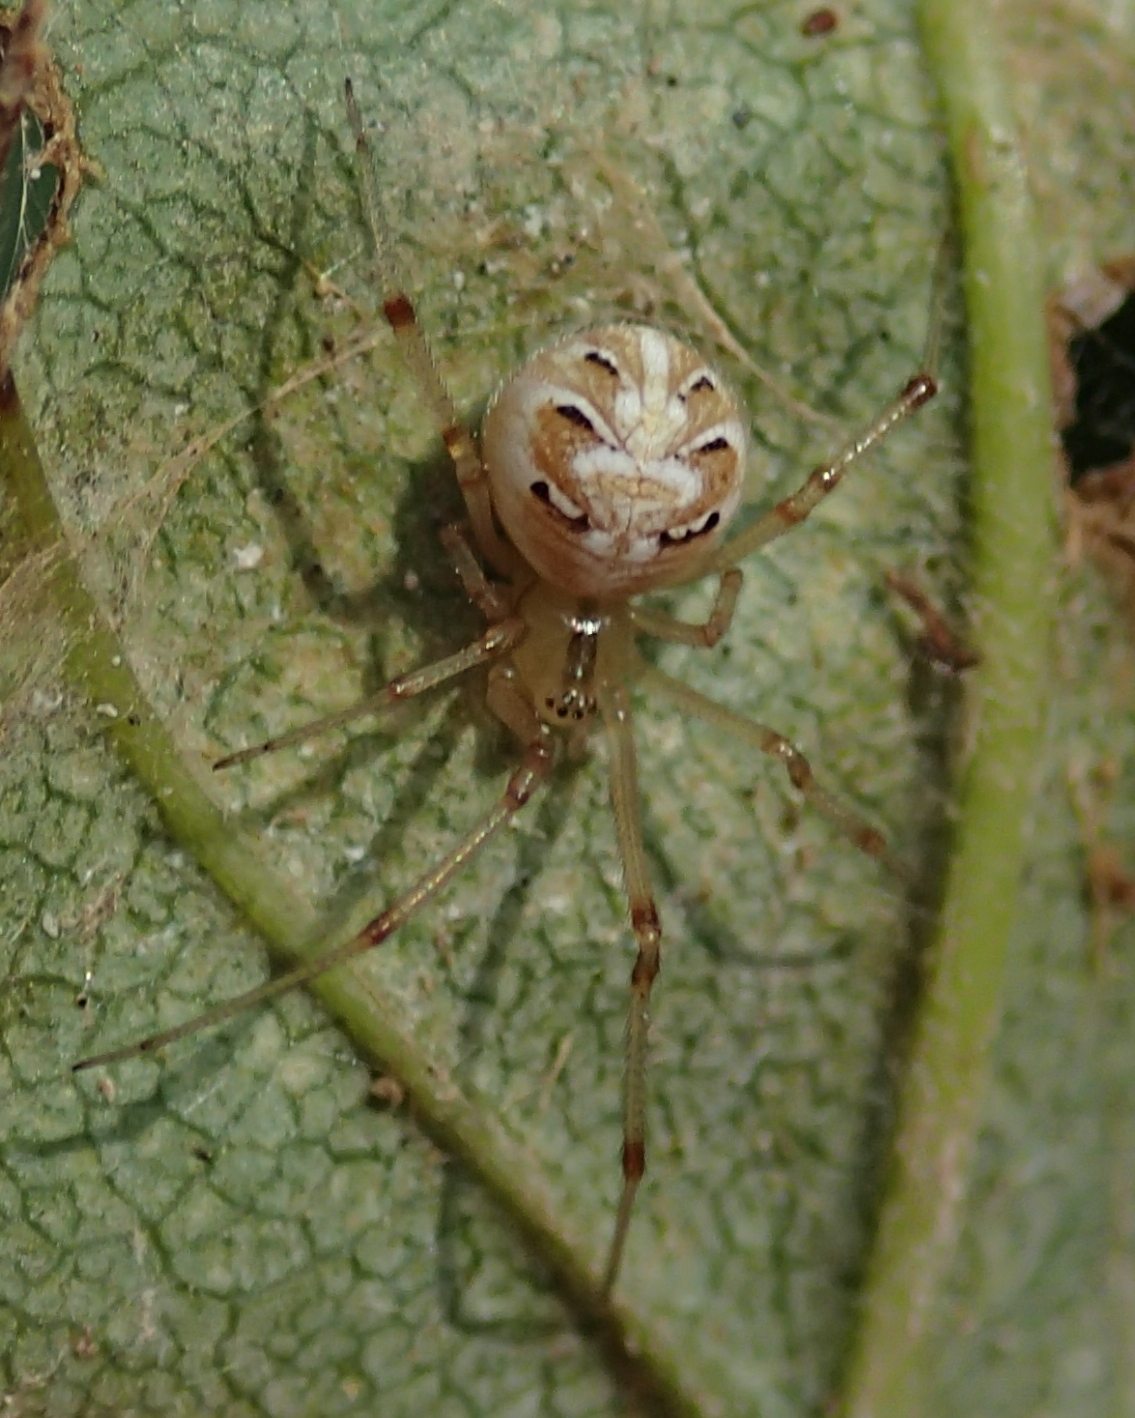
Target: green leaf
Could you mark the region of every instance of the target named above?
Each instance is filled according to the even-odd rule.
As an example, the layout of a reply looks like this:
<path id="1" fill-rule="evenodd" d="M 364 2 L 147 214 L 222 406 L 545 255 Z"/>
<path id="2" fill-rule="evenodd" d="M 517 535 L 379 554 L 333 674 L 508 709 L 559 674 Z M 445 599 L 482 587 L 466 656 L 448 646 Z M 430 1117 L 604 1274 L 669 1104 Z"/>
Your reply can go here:
<path id="1" fill-rule="evenodd" d="M 749 358 L 720 360 L 752 403 L 759 454 L 751 501 L 767 505 L 840 438 L 829 424 L 798 420 L 752 371 L 751 361 L 846 430 L 868 419 L 916 367 L 930 309 L 930 274 L 949 211 L 945 157 L 909 5 L 843 13 L 834 36 L 805 37 L 796 5 L 688 12 L 635 7 L 343 6 L 342 26 L 319 6 L 197 4 L 186 13 L 148 1 L 115 18 L 93 4 L 61 8 L 51 35 L 103 180 L 83 197 L 15 369 L 27 414 L 0 418 L 9 575 L 1 599 L 6 742 L 0 801 L 4 949 L 1 1353 L 9 1405 L 27 1413 L 815 1414 L 841 1387 L 877 1211 L 906 1023 L 912 954 L 931 931 L 950 796 L 946 766 L 958 694 L 911 664 L 908 626 L 882 589 L 885 571 L 909 567 L 952 610 L 967 580 L 959 294 L 946 290 L 945 395 L 860 467 L 807 526 L 752 563 L 727 647 L 659 656 L 668 669 L 798 738 L 821 777 L 883 823 L 923 880 L 915 901 L 796 804 L 779 774 L 648 702 L 638 707 L 649 858 L 667 934 L 653 1017 L 650 1161 L 613 1314 L 589 1302 L 617 1198 L 622 1034 L 631 951 L 600 757 L 570 773 L 434 907 L 336 983 L 287 999 L 156 1057 L 73 1079 L 71 1061 L 176 1021 L 267 976 L 258 928 L 278 953 L 339 939 L 435 857 L 498 793 L 511 754 L 472 693 L 213 778 L 210 758 L 331 709 L 477 633 L 434 536 L 458 503 L 434 428 L 375 313 L 340 90 L 349 72 L 374 133 L 401 265 L 462 409 L 474 417 L 498 378 L 550 330 L 614 311 L 648 313 L 713 338 L 701 291 Z M 1104 600 L 1081 579 L 1062 653 L 1042 801 L 994 1066 L 962 1244 L 930 1297 L 925 1413 L 1123 1412 L 1129 1225 L 1131 953 L 1117 932 L 1103 980 L 1092 974 L 1077 822 L 1063 791 L 1112 750 L 1121 772 L 1106 830 L 1130 829 L 1131 714 L 1088 729 L 1122 693 Z M 405 1106 L 367 1106 L 375 1068 L 408 1088 Z"/>

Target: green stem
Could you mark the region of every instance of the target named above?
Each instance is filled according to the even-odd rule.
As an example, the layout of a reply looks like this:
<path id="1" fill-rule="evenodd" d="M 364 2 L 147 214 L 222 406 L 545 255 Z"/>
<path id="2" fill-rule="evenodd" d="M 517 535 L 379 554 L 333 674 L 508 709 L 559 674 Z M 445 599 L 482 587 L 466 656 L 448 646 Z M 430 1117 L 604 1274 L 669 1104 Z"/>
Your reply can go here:
<path id="1" fill-rule="evenodd" d="M 66 631 L 66 674 L 90 701 L 101 706 L 112 744 L 150 792 L 171 836 L 188 850 L 265 940 L 275 961 L 287 967 L 328 947 L 310 906 L 267 866 L 254 847 L 217 808 L 151 708 L 128 663 L 126 652 L 81 578 L 69 548 L 11 375 L 0 376 L 0 470 L 24 528 L 24 550 Z M 692 1394 L 690 1357 L 624 1308 L 599 1302 L 596 1285 L 599 1263 L 598 1241 L 565 1224 L 565 1211 L 531 1156 L 509 1141 L 490 1110 L 470 1096 L 415 1043 L 365 973 L 346 966 L 321 977 L 310 986 L 370 1063 L 405 1086 L 415 1118 L 436 1143 L 470 1170 L 551 1273 L 557 1288 L 615 1372 L 619 1385 L 637 1396 L 645 1413 L 694 1418 L 700 1409 Z M 712 1388 L 712 1374 L 700 1373 L 701 1383 Z"/>
<path id="2" fill-rule="evenodd" d="M 847 1418 L 906 1418 L 926 1410 L 922 1391 L 929 1360 L 925 1347 L 962 1226 L 968 1180 L 981 1121 L 990 1046 L 998 1026 L 1007 950 L 1017 916 L 1021 870 L 1035 791 L 1047 673 L 1056 542 L 1053 491 L 1053 419 L 1043 311 L 1044 289 L 1040 242 L 995 25 L 996 10 L 981 0 L 921 0 L 926 50 L 942 96 L 955 175 L 963 241 L 971 368 L 973 583 L 975 638 L 982 664 L 967 686 L 968 759 L 960 776 L 958 826 L 940 926 L 904 1089 L 890 1177 L 862 1302 L 861 1326 L 853 1347 L 842 1409 Z"/>

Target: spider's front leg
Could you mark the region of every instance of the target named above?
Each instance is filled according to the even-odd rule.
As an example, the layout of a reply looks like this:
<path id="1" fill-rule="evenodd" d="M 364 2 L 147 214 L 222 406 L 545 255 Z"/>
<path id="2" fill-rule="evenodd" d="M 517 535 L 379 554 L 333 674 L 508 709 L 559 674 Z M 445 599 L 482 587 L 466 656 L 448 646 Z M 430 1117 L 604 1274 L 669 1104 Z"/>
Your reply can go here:
<path id="1" fill-rule="evenodd" d="M 374 276 L 382 303 L 383 312 L 401 350 L 404 359 L 430 409 L 431 415 L 454 465 L 459 486 L 479 545 L 497 569 L 506 573 L 517 570 L 516 552 L 498 534 L 493 518 L 487 474 L 472 437 L 463 424 L 421 326 L 394 256 L 370 146 L 350 78 L 345 81 L 344 89 L 347 112 L 355 143 L 357 172 L 371 248 Z"/>
<path id="2" fill-rule="evenodd" d="M 936 395 L 938 388 L 935 376 L 927 370 L 921 370 L 910 378 L 896 396 L 871 422 L 849 441 L 829 460 L 813 469 L 804 483 L 743 531 L 728 539 L 711 558 L 706 570 L 722 570 L 731 567 L 754 551 L 787 533 L 809 516 L 822 500 L 835 490 L 850 467 L 901 423 Z"/>
<path id="3" fill-rule="evenodd" d="M 943 293 L 946 271 L 951 249 L 949 242 L 945 240 L 940 247 L 934 275 L 931 314 L 920 367 L 904 384 L 893 399 L 863 428 L 827 461 L 812 470 L 804 483 L 746 529 L 722 543 L 707 564 L 706 571 L 721 571 L 734 565 L 752 552 L 787 533 L 810 515 L 823 499 L 835 490 L 850 467 L 938 393 L 937 369 L 943 309 Z"/>

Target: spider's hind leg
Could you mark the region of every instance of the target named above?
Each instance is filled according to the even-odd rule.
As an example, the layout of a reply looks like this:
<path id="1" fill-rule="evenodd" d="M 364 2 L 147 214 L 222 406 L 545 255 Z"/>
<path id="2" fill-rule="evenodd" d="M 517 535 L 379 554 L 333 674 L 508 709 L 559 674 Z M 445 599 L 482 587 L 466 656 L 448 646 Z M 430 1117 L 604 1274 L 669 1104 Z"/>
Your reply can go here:
<path id="1" fill-rule="evenodd" d="M 556 758 L 550 732 L 534 721 L 531 737 L 515 770 L 510 775 L 496 801 L 456 843 L 406 890 L 347 941 L 318 956 L 303 960 L 285 973 L 181 1023 L 129 1044 L 83 1058 L 72 1065 L 72 1071 L 86 1070 L 155 1051 L 296 988 L 376 948 L 421 911 L 523 809 L 548 779 Z"/>

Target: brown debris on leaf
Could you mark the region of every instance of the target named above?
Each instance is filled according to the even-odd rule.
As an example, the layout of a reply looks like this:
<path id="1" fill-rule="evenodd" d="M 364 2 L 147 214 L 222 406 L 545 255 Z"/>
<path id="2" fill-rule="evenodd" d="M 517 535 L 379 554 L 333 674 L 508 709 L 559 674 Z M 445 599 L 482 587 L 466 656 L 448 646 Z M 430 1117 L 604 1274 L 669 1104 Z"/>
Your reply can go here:
<path id="1" fill-rule="evenodd" d="M 839 16 L 832 8 L 823 7 L 812 11 L 801 21 L 800 30 L 805 37 L 814 37 L 823 36 L 835 31 L 839 25 Z"/>
<path id="2" fill-rule="evenodd" d="M 892 570 L 885 573 L 885 582 L 889 589 L 907 604 L 914 612 L 921 627 L 921 633 L 916 643 L 918 651 L 935 666 L 952 674 L 959 674 L 978 665 L 981 657 L 957 632 L 911 574 Z"/>
<path id="3" fill-rule="evenodd" d="M 1087 552 L 1116 586 L 1135 619 L 1135 257 L 1127 257 L 1095 269 L 1070 284 L 1049 302 L 1048 320 L 1058 427 L 1063 445 L 1067 485 L 1067 554 L 1073 565 Z"/>
<path id="4" fill-rule="evenodd" d="M 6 35 L 0 60 L 0 171 L 5 167 L 37 72 L 45 61 L 46 56 L 39 40 L 46 12 L 46 0 L 28 0 L 12 20 L 0 24 L 0 31 Z"/>
<path id="5" fill-rule="evenodd" d="M 1093 765 L 1089 771 L 1069 771 L 1069 782 L 1072 801 L 1080 822 L 1085 856 L 1085 890 L 1091 909 L 1091 960 L 1096 971 L 1101 974 L 1109 964 L 1110 941 L 1121 921 L 1135 913 L 1135 875 L 1131 872 L 1129 844 L 1119 846 L 1107 827 L 1115 787 L 1120 778 L 1120 765 L 1109 758 Z"/>

